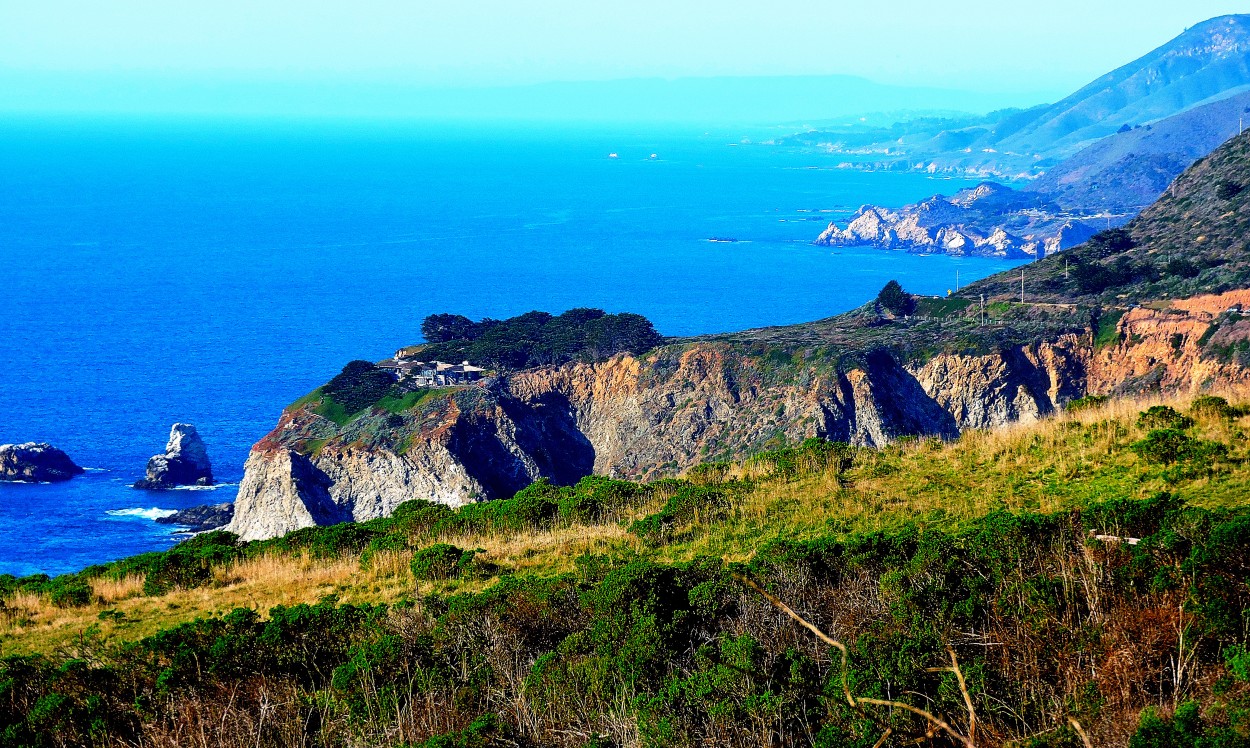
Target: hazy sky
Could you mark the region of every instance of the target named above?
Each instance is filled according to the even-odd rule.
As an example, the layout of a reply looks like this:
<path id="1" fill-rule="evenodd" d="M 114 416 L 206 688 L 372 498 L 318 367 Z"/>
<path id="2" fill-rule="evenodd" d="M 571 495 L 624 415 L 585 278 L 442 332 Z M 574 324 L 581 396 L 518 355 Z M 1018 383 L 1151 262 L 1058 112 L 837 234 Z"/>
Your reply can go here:
<path id="1" fill-rule="evenodd" d="M 942 3 L 930 0 L 752 0 L 687 1 L 501 0 L 357 0 L 334 2 L 323 0 L 0 0 L 0 81 L 83 75 L 93 80 L 135 78 L 393 83 L 450 86 L 625 78 L 735 75 L 850 74 L 886 83 L 986 91 L 1032 91 L 1054 98 L 1152 49 L 1190 26 L 1215 15 L 1250 10 L 1245 1 L 1209 0 L 969 0 Z"/>

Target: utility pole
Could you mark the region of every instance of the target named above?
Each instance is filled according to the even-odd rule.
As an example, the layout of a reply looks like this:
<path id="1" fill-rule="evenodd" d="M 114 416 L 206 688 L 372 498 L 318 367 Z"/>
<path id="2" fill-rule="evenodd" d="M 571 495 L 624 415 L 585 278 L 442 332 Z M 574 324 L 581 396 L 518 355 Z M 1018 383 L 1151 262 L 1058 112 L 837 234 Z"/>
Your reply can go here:
<path id="1" fill-rule="evenodd" d="M 986 322 L 985 315 L 985 304 L 984 293 L 980 293 L 980 322 L 981 326 L 984 326 Z"/>
<path id="2" fill-rule="evenodd" d="M 1021 302 L 1022 306 L 1025 302 L 1024 271 L 1022 267 L 1021 272 Z"/>
<path id="3" fill-rule="evenodd" d="M 958 292 L 960 288 L 959 270 L 957 268 L 956 270 L 956 291 Z"/>

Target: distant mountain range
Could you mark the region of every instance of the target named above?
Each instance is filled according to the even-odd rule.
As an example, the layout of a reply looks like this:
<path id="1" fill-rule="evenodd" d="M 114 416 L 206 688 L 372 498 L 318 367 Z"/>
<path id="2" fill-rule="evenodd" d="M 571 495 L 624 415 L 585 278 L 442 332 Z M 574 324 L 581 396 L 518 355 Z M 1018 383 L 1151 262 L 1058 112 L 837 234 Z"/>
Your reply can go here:
<path id="1" fill-rule="evenodd" d="M 1057 103 L 1024 110 L 1005 110 L 983 117 L 929 119 L 890 128 L 862 128 L 817 129 L 784 139 L 781 143 L 816 146 L 831 153 L 845 155 L 847 168 L 904 169 L 971 174 L 1002 178 L 1031 178 L 1039 175 L 1101 139 L 1126 128 L 1149 125 L 1202 106 L 1250 91 L 1250 14 L 1219 17 L 1193 27 L 1160 48 L 1096 80 Z M 1177 136 L 1185 136 L 1177 124 Z M 1224 137 L 1237 133 L 1233 128 Z"/>
<path id="2" fill-rule="evenodd" d="M 938 119 L 895 125 L 875 146 L 870 132 L 842 140 L 841 151 L 858 160 L 844 163 L 849 168 L 900 168 L 938 172 L 1039 177 L 1020 192 L 991 182 L 949 198 L 940 195 L 902 208 L 863 206 L 844 227 L 832 222 L 815 243 L 834 246 L 867 245 L 918 252 L 1039 258 L 1079 244 L 1099 230 L 1123 224 L 1160 196 L 1180 173 L 1241 130 L 1250 119 L 1250 14 L 1216 18 L 1190 29 L 1159 49 L 1097 80 L 1056 104 L 1024 111 L 1002 112 L 976 120 Z M 819 138 L 810 132 L 797 140 Z M 825 142 L 826 151 L 839 148 Z"/>

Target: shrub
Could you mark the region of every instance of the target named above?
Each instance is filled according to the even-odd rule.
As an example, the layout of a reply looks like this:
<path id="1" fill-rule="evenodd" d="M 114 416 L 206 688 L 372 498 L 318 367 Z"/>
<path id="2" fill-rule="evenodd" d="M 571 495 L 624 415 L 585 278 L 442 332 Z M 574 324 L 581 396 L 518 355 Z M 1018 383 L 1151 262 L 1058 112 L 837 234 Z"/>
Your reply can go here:
<path id="1" fill-rule="evenodd" d="M 1139 427 L 1151 429 L 1180 430 L 1186 429 L 1193 425 L 1193 420 L 1183 415 L 1169 406 L 1152 406 L 1147 410 L 1140 413 L 1136 423 Z"/>
<path id="2" fill-rule="evenodd" d="M 471 570 L 477 551 L 466 551 L 448 543 L 439 543 L 418 551 L 414 556 L 410 565 L 414 577 L 418 580 L 444 580 L 457 578 Z"/>
<path id="3" fill-rule="evenodd" d="M 1108 396 L 1100 395 L 1089 395 L 1069 401 L 1066 405 L 1064 409 L 1070 412 L 1078 412 L 1097 409 L 1103 405 L 1109 400 Z"/>
<path id="4" fill-rule="evenodd" d="M 696 520 L 710 520 L 722 515 L 729 505 L 728 496 L 722 491 L 709 486 L 687 484 L 683 483 L 660 511 L 632 523 L 629 528 L 629 532 L 649 542 L 662 543 L 670 540 L 673 532 L 678 525 L 689 523 Z"/>
<path id="5" fill-rule="evenodd" d="M 1227 447 L 1222 443 L 1196 439 L 1176 429 L 1154 429 L 1147 434 L 1146 438 L 1133 443 L 1129 447 L 1146 461 L 1168 465 L 1181 462 L 1191 463 L 1196 467 L 1209 466 L 1214 460 L 1222 458 L 1227 455 Z"/>
<path id="6" fill-rule="evenodd" d="M 1227 648 L 1224 654 L 1226 667 L 1235 680 L 1244 683 L 1250 683 L 1250 652 L 1242 645 L 1234 645 Z"/>
<path id="7" fill-rule="evenodd" d="M 359 553 L 375 538 L 384 534 L 388 521 L 373 520 L 368 523 L 344 522 L 333 525 L 305 527 L 278 538 L 253 544 L 249 549 L 249 554 L 256 555 L 268 550 L 293 551 L 306 550 L 315 558 L 334 558 L 347 553 Z"/>
<path id="8" fill-rule="evenodd" d="M 1218 183 L 1216 189 L 1216 196 L 1221 200 L 1230 200 L 1238 196 L 1245 190 L 1245 186 L 1237 182 L 1224 180 Z"/>
<path id="9" fill-rule="evenodd" d="M 422 534 L 427 533 L 440 521 L 454 514 L 454 510 L 447 505 L 422 499 L 417 499 L 403 502 L 394 509 L 391 515 L 392 531 L 413 534 Z"/>
<path id="10" fill-rule="evenodd" d="M 1242 410 L 1229 404 L 1225 398 L 1207 395 L 1196 398 L 1191 405 L 1190 412 L 1195 415 L 1225 419 L 1233 419 L 1243 414 Z"/>
<path id="11" fill-rule="evenodd" d="M 72 577 L 67 579 L 57 578 L 50 585 L 48 589 L 48 596 L 51 603 L 58 607 L 78 607 L 90 604 L 94 598 L 94 594 L 92 588 L 88 582 L 78 577 Z"/>
<path id="12" fill-rule="evenodd" d="M 1169 261 L 1164 267 L 1164 271 L 1167 275 L 1185 278 L 1193 278 L 1200 274 L 1201 268 L 1193 262 L 1187 258 L 1176 258 Z"/>

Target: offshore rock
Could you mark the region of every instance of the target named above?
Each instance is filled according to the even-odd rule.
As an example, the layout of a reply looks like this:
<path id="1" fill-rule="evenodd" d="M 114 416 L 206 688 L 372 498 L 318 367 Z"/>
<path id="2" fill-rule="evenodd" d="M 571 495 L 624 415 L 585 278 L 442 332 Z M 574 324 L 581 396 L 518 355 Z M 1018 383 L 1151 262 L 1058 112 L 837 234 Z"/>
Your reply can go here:
<path id="1" fill-rule="evenodd" d="M 227 502 L 214 505 L 202 505 L 178 511 L 172 515 L 156 519 L 156 523 L 183 526 L 196 533 L 209 531 L 226 526 L 234 516 L 234 503 Z"/>
<path id="2" fill-rule="evenodd" d="M 0 445 L 0 481 L 17 482 L 58 482 L 67 480 L 83 473 L 84 469 L 75 464 L 66 453 L 48 444 L 29 442 L 30 443 Z"/>
<path id="3" fill-rule="evenodd" d="M 161 490 L 182 486 L 208 486 L 213 484 L 211 466 L 204 443 L 193 424 L 174 423 L 164 453 L 154 456 L 148 461 L 145 478 L 134 483 L 135 488 L 151 490 Z"/>

